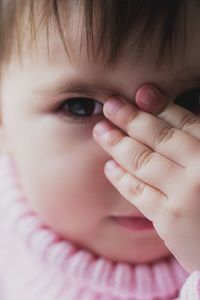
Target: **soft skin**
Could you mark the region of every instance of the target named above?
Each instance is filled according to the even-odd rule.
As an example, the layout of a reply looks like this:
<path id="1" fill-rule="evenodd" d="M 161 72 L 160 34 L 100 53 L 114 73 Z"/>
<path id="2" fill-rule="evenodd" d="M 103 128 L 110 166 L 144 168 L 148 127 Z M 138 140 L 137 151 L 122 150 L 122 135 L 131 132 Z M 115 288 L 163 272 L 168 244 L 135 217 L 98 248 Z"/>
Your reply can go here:
<path id="1" fill-rule="evenodd" d="M 200 170 L 198 166 L 200 165 L 200 117 L 172 103 L 168 105 L 158 117 L 154 116 L 135 107 L 126 102 L 116 98 L 111 98 L 104 106 L 104 115 L 120 129 L 116 129 L 110 122 L 104 121 L 96 125 L 94 129 L 94 137 L 102 146 L 114 159 L 109 161 L 105 166 L 105 173 L 107 177 L 122 195 L 139 209 L 147 217 L 152 221 L 157 231 L 167 246 L 185 268 L 190 271 L 200 270 L 200 196 Z M 152 96 L 155 90 L 154 97 L 163 100 L 164 96 L 150 86 L 146 85 L 139 90 L 136 95 L 136 101 L 140 103 L 140 96 L 143 100 L 148 101 L 148 95 Z M 166 98 L 163 102 L 167 102 Z"/>
<path id="2" fill-rule="evenodd" d="M 79 51 L 80 47 L 79 35 L 69 30 L 71 37 L 67 41 L 71 48 L 71 60 L 68 59 L 58 35 L 49 31 L 51 55 L 51 60 L 48 59 L 44 32 L 40 32 L 39 47 L 34 49 L 32 58 L 25 43 L 22 52 L 22 65 L 17 55 L 13 54 L 10 61 L 5 66 L 1 81 L 1 114 L 2 124 L 1 129 L 4 151 L 9 154 L 15 162 L 24 192 L 33 210 L 56 231 L 80 245 L 90 249 L 97 254 L 114 260 L 134 263 L 143 262 L 150 262 L 170 255 L 170 252 L 155 230 L 139 232 L 122 227 L 112 221 L 110 216 L 116 215 L 139 214 L 138 203 L 134 205 L 127 200 L 127 195 L 122 195 L 120 189 L 118 191 L 104 174 L 104 166 L 113 154 L 107 148 L 103 149 L 94 139 L 92 134 L 95 124 L 101 120 L 105 120 L 103 113 L 103 105 L 110 96 L 121 96 L 128 102 L 134 102 L 134 96 L 139 87 L 150 81 L 166 93 L 168 102 L 185 91 L 194 87 L 193 81 L 185 81 L 194 76 L 199 70 L 200 58 L 199 32 L 194 30 L 192 37 L 189 37 L 186 50 L 188 59 L 184 65 L 179 54 L 171 70 L 166 62 L 159 70 L 155 70 L 155 56 L 148 50 L 139 62 L 133 58 L 134 54 L 133 50 L 130 58 L 124 48 L 115 66 L 110 70 L 103 59 L 103 54 L 93 62 L 88 62 L 84 52 L 86 48 L 83 44 L 82 52 Z M 89 97 L 94 99 L 96 109 L 91 118 L 80 121 L 68 113 L 67 108 L 58 112 L 57 108 L 63 102 L 67 102 L 70 97 Z M 68 86 L 73 84 L 87 84 L 89 88 L 87 92 L 80 89 L 72 92 Z M 144 203 L 150 203 L 150 194 L 144 199 Z M 95 85 L 98 89 L 92 89 L 90 85 Z M 127 152 L 132 149 L 125 145 Z M 194 29 L 200 28 L 194 24 Z M 155 205 L 153 201 L 152 211 Z"/>
<path id="3" fill-rule="evenodd" d="M 68 93 L 52 96 L 53 92 L 43 95 L 34 95 L 34 91 L 38 89 L 41 85 L 48 86 L 50 90 L 54 90 L 54 85 L 57 78 L 65 78 L 67 83 L 73 81 L 81 81 L 89 84 L 94 83 L 105 86 L 101 78 L 105 78 L 105 69 L 99 69 L 98 73 L 94 71 L 94 66 L 75 67 L 62 61 L 54 65 L 50 65 L 42 59 L 32 64 L 24 64 L 22 69 L 19 64 L 11 67 L 10 72 L 6 74 L 2 83 L 2 124 L 5 151 L 15 160 L 24 191 L 33 210 L 37 212 L 49 225 L 64 236 L 98 254 L 114 260 L 132 262 L 147 262 L 169 255 L 169 251 L 155 230 L 140 232 L 135 232 L 123 228 L 111 221 L 110 216 L 116 215 L 139 214 L 138 209 L 126 200 L 113 186 L 106 178 L 104 172 L 104 166 L 110 157 L 93 139 L 92 132 L 94 125 L 100 120 L 105 119 L 100 108 L 101 113 L 86 123 L 71 119 L 66 115 L 57 113 L 55 107 L 60 103 L 60 99 L 64 100 L 69 97 L 82 95 L 75 93 Z M 113 81 L 116 75 L 115 86 L 119 86 L 122 79 L 134 77 L 131 71 L 122 66 L 113 75 L 107 71 L 107 78 Z M 124 80 L 124 94 L 133 89 L 133 81 Z M 95 94 L 92 99 L 97 99 L 103 104 L 109 96 Z"/>

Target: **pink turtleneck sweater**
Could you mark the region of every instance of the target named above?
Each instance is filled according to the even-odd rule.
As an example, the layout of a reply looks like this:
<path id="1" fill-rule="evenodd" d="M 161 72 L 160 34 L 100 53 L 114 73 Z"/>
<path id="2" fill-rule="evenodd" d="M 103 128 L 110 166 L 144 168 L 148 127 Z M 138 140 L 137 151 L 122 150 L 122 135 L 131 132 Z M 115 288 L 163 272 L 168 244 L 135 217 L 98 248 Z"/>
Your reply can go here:
<path id="1" fill-rule="evenodd" d="M 7 157 L 2 157 L 0 167 L 0 231 L 1 235 L 0 244 L 0 300 L 171 300 L 177 298 L 183 300 L 195 300 L 200 299 L 200 272 L 196 271 L 190 275 L 181 267 L 174 257 L 154 262 L 150 264 L 139 264 L 135 265 L 126 263 L 116 263 L 102 257 L 97 257 L 92 253 L 87 250 L 79 248 L 72 243 L 62 238 L 55 232 L 41 221 L 37 215 L 31 211 L 25 198 L 20 188 L 18 180 L 11 162 Z"/>

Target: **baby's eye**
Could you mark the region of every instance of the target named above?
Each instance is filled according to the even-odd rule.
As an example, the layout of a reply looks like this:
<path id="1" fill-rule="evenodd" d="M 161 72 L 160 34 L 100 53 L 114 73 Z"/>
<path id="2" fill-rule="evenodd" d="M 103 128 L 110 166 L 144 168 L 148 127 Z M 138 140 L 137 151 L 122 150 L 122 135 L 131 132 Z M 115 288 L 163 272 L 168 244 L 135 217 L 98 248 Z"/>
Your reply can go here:
<path id="1" fill-rule="evenodd" d="M 63 102 L 59 107 L 59 111 L 66 116 L 71 119 L 81 119 L 84 121 L 83 119 L 90 119 L 91 117 L 95 117 L 95 115 L 99 115 L 103 113 L 103 103 L 98 102 L 98 101 L 91 98 L 83 97 L 73 97 L 75 98 L 70 98 Z"/>
<path id="2" fill-rule="evenodd" d="M 183 107 L 189 110 L 195 114 L 200 115 L 200 89 L 195 89 L 197 90 L 191 90 L 182 94 L 179 96 L 175 98 L 174 103 Z"/>

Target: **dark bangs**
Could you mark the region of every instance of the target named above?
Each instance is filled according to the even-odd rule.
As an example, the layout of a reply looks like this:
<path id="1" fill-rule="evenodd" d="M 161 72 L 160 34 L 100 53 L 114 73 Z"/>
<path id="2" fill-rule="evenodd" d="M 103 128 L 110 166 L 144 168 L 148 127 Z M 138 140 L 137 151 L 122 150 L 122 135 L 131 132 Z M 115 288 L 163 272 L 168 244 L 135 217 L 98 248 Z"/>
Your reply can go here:
<path id="1" fill-rule="evenodd" d="M 95 43 L 98 43 L 97 54 L 103 49 L 109 64 L 114 63 L 118 55 L 125 44 L 129 43 L 129 52 L 136 54 L 139 60 L 147 49 L 152 53 L 158 66 L 166 57 L 171 63 L 175 57 L 174 54 L 179 50 L 184 57 L 184 52 L 186 40 L 186 22 L 187 4 L 186 0 L 103 0 L 98 1 L 98 6 L 96 1 L 91 0 L 81 1 L 83 6 L 85 27 L 88 47 L 88 56 L 92 55 L 96 52 L 90 50 L 95 49 Z M 95 25 L 96 15 L 94 11 L 98 9 L 99 15 L 99 31 L 97 35 L 97 40 L 94 39 L 95 33 Z"/>
<path id="2" fill-rule="evenodd" d="M 0 29 L 1 59 L 5 59 L 11 51 L 13 40 L 16 39 L 19 49 L 23 37 L 24 27 L 22 16 L 27 14 L 30 32 L 28 32 L 33 42 L 37 40 L 37 33 L 40 27 L 46 28 L 48 42 L 49 35 L 48 24 L 53 21 L 54 26 L 57 30 L 68 55 L 69 55 L 68 46 L 63 33 L 64 31 L 62 19 L 63 15 L 70 20 L 70 14 L 78 11 L 83 25 L 76 30 L 81 30 L 81 36 L 86 42 L 87 53 L 90 60 L 95 60 L 102 51 L 106 61 L 109 65 L 113 65 L 124 46 L 128 44 L 129 52 L 137 53 L 139 59 L 146 50 L 147 45 L 151 45 L 151 50 L 158 63 L 166 57 L 173 61 L 174 55 L 178 48 L 183 53 L 186 42 L 186 30 L 187 0 L 0 0 Z M 157 42 L 155 43 L 155 36 Z"/>

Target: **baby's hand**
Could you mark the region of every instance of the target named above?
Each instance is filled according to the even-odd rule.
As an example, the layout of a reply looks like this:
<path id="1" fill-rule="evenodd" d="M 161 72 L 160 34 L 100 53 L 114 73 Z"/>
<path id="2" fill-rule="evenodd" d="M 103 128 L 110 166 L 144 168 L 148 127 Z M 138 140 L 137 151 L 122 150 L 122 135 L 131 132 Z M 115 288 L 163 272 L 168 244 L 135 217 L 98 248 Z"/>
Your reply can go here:
<path id="1" fill-rule="evenodd" d="M 168 105 L 158 117 L 146 112 L 142 111 L 131 104 L 116 97 L 107 101 L 104 107 L 104 114 L 111 122 L 107 121 L 103 121 L 95 127 L 93 134 L 95 139 L 103 148 L 107 152 L 114 158 L 105 165 L 105 174 L 110 181 L 125 198 L 132 203 L 148 218 L 152 221 L 158 233 L 169 249 L 186 269 L 188 271 L 200 270 L 200 118 L 188 111 L 172 103 Z M 157 97 L 165 97 L 157 91 Z M 146 91 L 151 87 L 145 87 Z"/>

